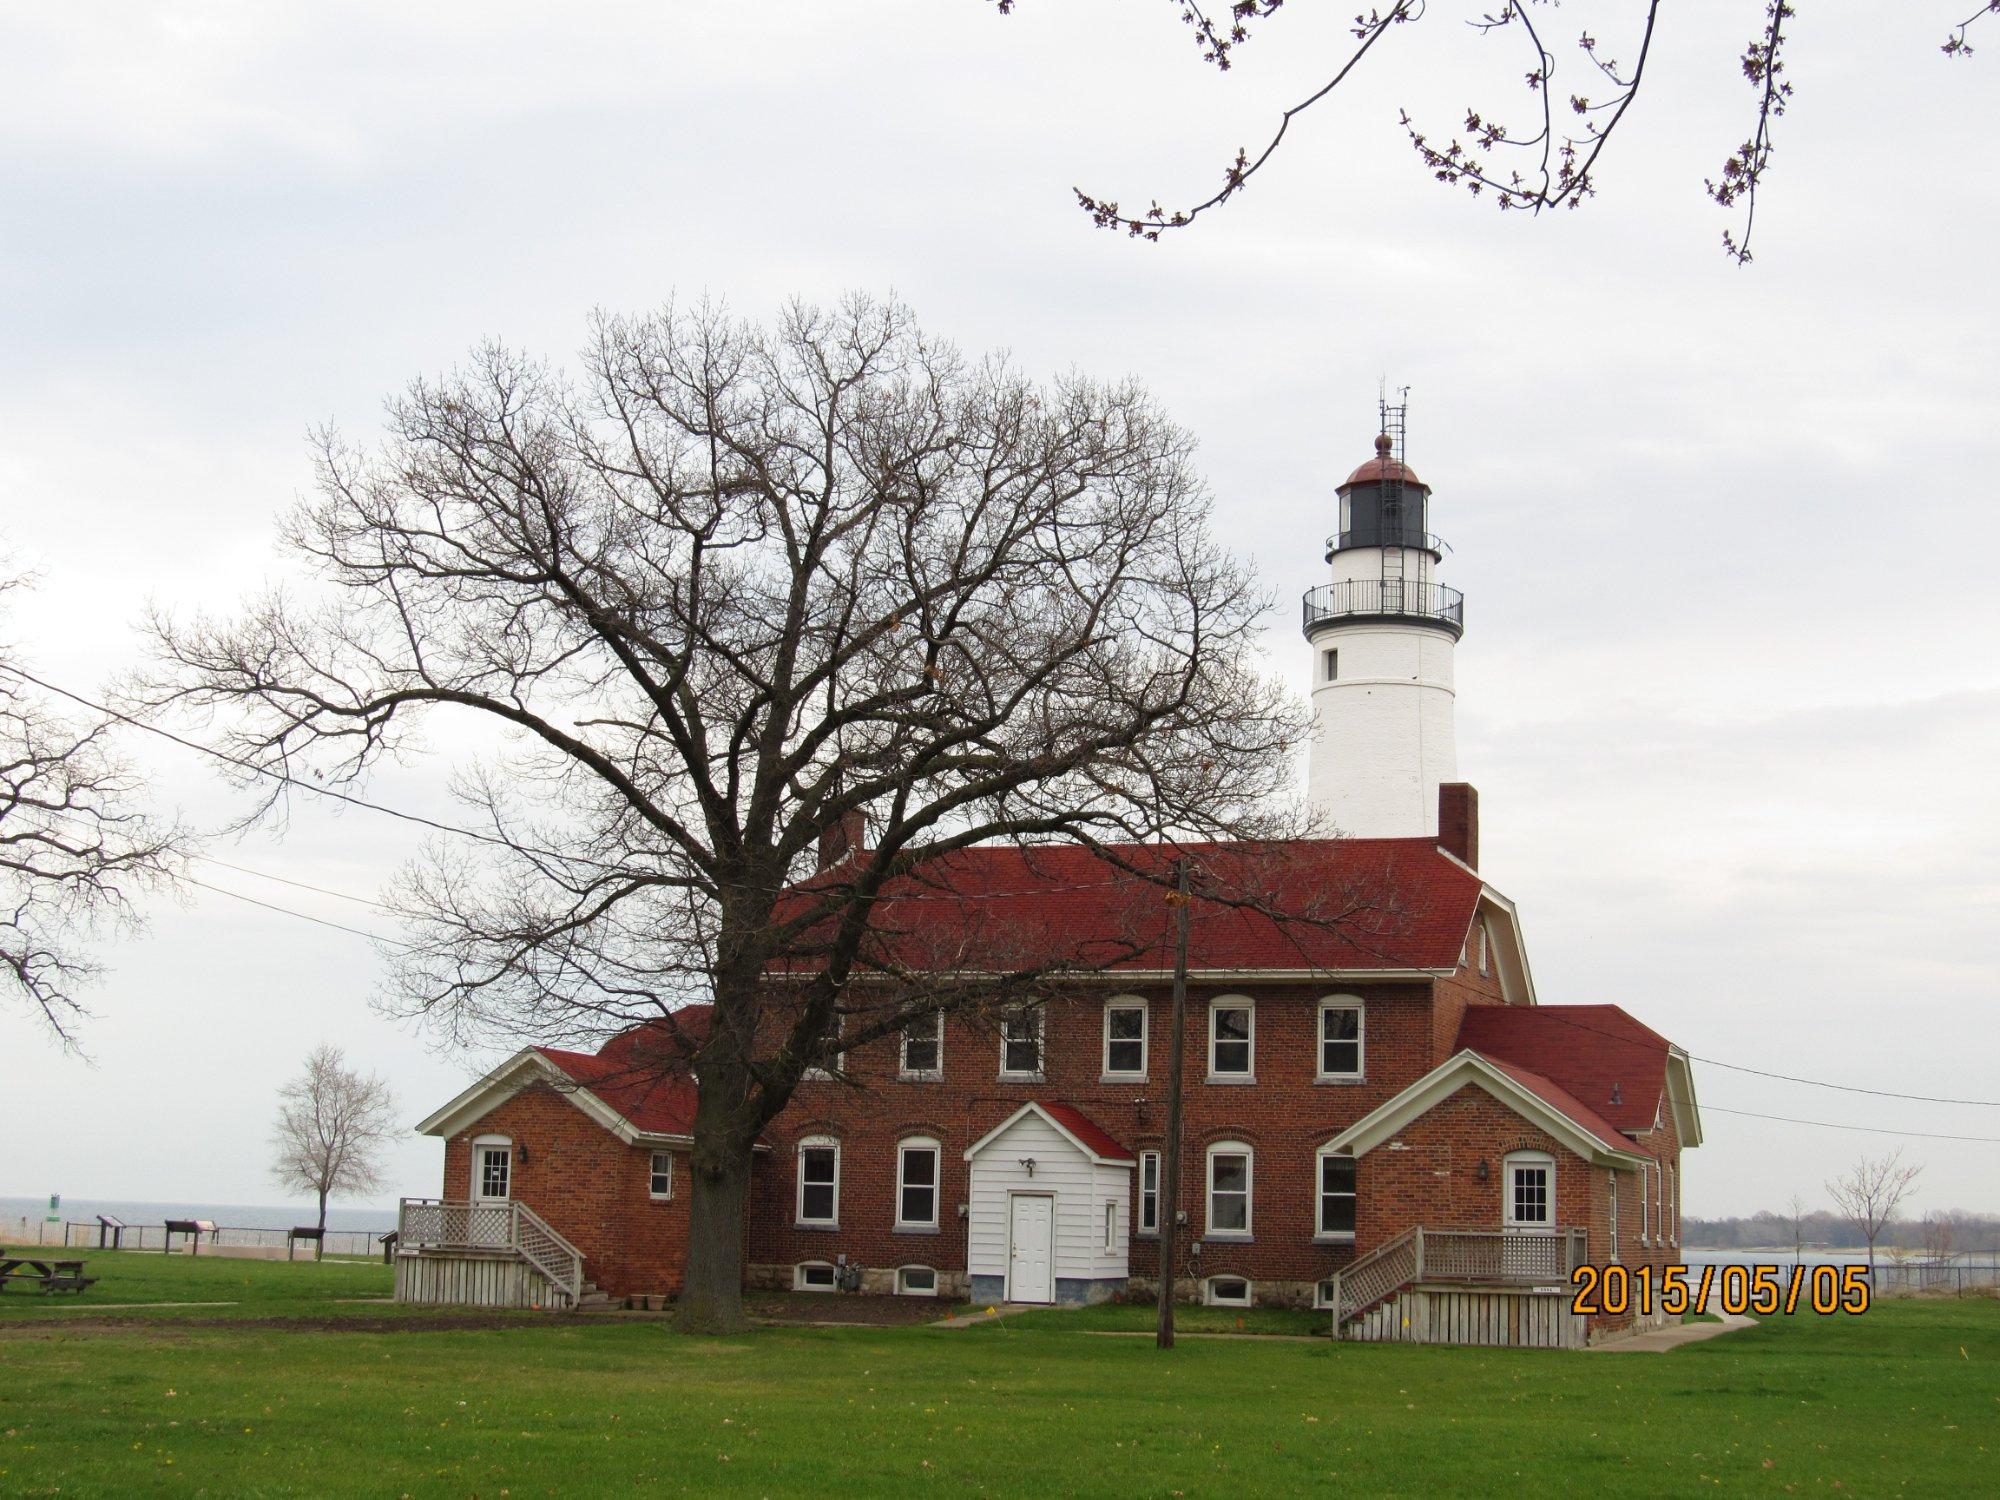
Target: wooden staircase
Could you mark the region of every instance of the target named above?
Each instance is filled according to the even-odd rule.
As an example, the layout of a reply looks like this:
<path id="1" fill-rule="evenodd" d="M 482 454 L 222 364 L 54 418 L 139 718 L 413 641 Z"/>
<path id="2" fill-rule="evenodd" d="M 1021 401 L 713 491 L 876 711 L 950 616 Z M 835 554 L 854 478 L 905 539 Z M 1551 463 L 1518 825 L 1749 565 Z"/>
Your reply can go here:
<path id="1" fill-rule="evenodd" d="M 609 1303 L 609 1297 L 583 1274 L 584 1255 L 523 1202 L 516 1200 L 455 1201 L 405 1198 L 399 1208 L 395 1300 L 437 1304 L 530 1307 L 564 1311 Z"/>
<path id="2" fill-rule="evenodd" d="M 1579 1227 L 1536 1232 L 1433 1230 L 1413 1225 L 1361 1257 L 1333 1277 L 1333 1334 L 1343 1338 L 1356 1321 L 1414 1287 L 1443 1286 L 1467 1291 L 1514 1295 L 1530 1291 L 1559 1292 L 1566 1301 L 1572 1273 L 1587 1254 L 1587 1233 Z"/>

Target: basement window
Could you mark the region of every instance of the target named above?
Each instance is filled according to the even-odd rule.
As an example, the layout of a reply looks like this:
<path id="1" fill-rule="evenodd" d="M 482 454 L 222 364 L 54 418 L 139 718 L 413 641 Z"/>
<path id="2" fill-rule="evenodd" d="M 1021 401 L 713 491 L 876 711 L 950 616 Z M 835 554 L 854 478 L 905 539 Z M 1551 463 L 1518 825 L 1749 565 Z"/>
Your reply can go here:
<path id="1" fill-rule="evenodd" d="M 938 1293 L 936 1269 L 924 1266 L 906 1266 L 898 1269 L 895 1294 L 905 1296 L 935 1297 Z"/>
<path id="2" fill-rule="evenodd" d="M 1248 1307 L 1253 1304 L 1252 1284 L 1245 1278 L 1226 1276 L 1210 1277 L 1205 1284 L 1204 1300 L 1208 1306 Z"/>
<path id="3" fill-rule="evenodd" d="M 1337 1287 L 1336 1281 L 1329 1279 L 1316 1282 L 1313 1303 L 1315 1309 L 1331 1309 L 1335 1306 Z"/>
<path id="4" fill-rule="evenodd" d="M 818 1291 L 831 1292 L 837 1289 L 836 1267 L 826 1263 L 803 1263 L 795 1266 L 794 1288 L 799 1291 Z"/>

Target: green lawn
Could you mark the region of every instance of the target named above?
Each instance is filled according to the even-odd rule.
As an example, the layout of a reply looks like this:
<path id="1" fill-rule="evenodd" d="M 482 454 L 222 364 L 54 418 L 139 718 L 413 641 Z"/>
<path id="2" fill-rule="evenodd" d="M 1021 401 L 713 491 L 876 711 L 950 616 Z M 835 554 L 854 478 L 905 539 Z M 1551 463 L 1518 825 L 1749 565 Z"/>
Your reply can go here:
<path id="1" fill-rule="evenodd" d="M 151 1308 L 148 1317 L 317 1317 L 391 1311 L 392 1271 L 379 1261 L 267 1261 L 152 1253 L 46 1249 L 23 1253 L 83 1259 L 96 1284 L 80 1294 L 43 1294 L 16 1284 L 0 1295 L 0 1326 L 14 1319 L 54 1316 L 75 1318 L 102 1308 L 109 1312 L 135 1310 L 112 1304 L 196 1303 L 187 1307 Z M 373 1304 L 349 1299 L 384 1299 Z"/>
<path id="2" fill-rule="evenodd" d="M 298 1282 L 308 1320 L 287 1328 L 165 1315 L 11 1314 L 0 1326 L 0 1495 L 234 1495 L 957 1494 L 1255 1495 L 1292 1493 L 1485 1494 L 1527 1486 L 1562 1494 L 1679 1495 L 1697 1489 L 1776 1495 L 1991 1493 L 2000 1467 L 2000 1301 L 1887 1301 L 1860 1319 L 1783 1318 L 1663 1355 L 1410 1348 L 1267 1339 L 1192 1339 L 1165 1357 L 1143 1340 L 1086 1333 L 1143 1309 L 1025 1315 L 970 1330 L 777 1328 L 729 1340 L 690 1340 L 652 1322 L 380 1327 L 323 1317 L 340 1289 Z"/>

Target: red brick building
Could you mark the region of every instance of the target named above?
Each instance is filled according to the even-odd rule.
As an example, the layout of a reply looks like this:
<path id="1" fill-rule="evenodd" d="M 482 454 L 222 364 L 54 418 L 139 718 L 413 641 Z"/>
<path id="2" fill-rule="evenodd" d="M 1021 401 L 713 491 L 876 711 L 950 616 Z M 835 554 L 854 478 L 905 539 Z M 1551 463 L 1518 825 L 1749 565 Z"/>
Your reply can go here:
<path id="1" fill-rule="evenodd" d="M 1539 1005 L 1514 904 L 1478 874 L 1477 796 L 1450 777 L 1449 649 L 1462 627 L 1462 600 L 1429 580 L 1442 551 L 1424 529 L 1428 495 L 1387 440 L 1342 489 L 1342 532 L 1328 544 L 1336 582 L 1306 596 L 1319 720 L 1311 786 L 1359 837 L 1293 843 L 1262 859 L 1274 910 L 1331 914 L 1305 923 L 1199 897 L 1192 908 L 1177 1292 L 1215 1304 L 1326 1305 L 1353 1337 L 1562 1344 L 1630 1326 L 1634 1314 L 1579 1320 L 1568 1313 L 1569 1272 L 1579 1263 L 1659 1269 L 1679 1261 L 1681 1149 L 1699 1144 L 1700 1127 L 1686 1055 L 1614 1005 Z M 843 1054 L 837 1076 L 809 1077 L 763 1136 L 753 1174 L 744 1278 L 748 1286 L 1059 1303 L 1144 1294 L 1156 1289 L 1171 970 L 1158 887 L 1121 869 L 1167 853 L 1127 848 L 1115 862 L 1079 848 L 964 850 L 922 901 L 882 912 L 918 965 L 959 927 L 1079 945 L 1121 939 L 1131 950 L 1035 1008 L 996 1022 L 954 1016 Z M 399 1289 L 411 1297 L 564 1302 L 590 1283 L 612 1295 L 676 1294 L 684 1265 L 692 1082 L 657 1063 L 643 1028 L 589 1054 L 530 1047 L 421 1124 L 447 1142 L 441 1200 L 407 1215 Z M 465 1242 L 491 1243 L 490 1267 L 466 1271 Z M 1241 848 L 1191 850 L 1211 865 L 1251 859 Z M 1158 925 L 1158 941 L 1132 943 L 1135 923 Z"/>

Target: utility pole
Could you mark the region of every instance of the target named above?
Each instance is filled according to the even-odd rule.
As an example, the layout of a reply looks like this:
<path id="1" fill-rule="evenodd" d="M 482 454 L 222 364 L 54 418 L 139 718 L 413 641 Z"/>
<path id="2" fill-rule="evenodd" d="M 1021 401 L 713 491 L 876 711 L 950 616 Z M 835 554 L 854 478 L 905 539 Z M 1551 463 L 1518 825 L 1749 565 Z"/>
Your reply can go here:
<path id="1" fill-rule="evenodd" d="M 1171 996 L 1170 1052 L 1165 1130 L 1158 1187 L 1159 1237 L 1159 1267 L 1156 1345 L 1161 1349 L 1173 1348 L 1175 1335 L 1173 1298 L 1178 1236 L 1178 1189 L 1180 1174 L 1190 908 L 1190 861 L 1184 853 L 1177 862 L 1175 889 L 1167 898 L 1174 911 L 1174 966 Z"/>

